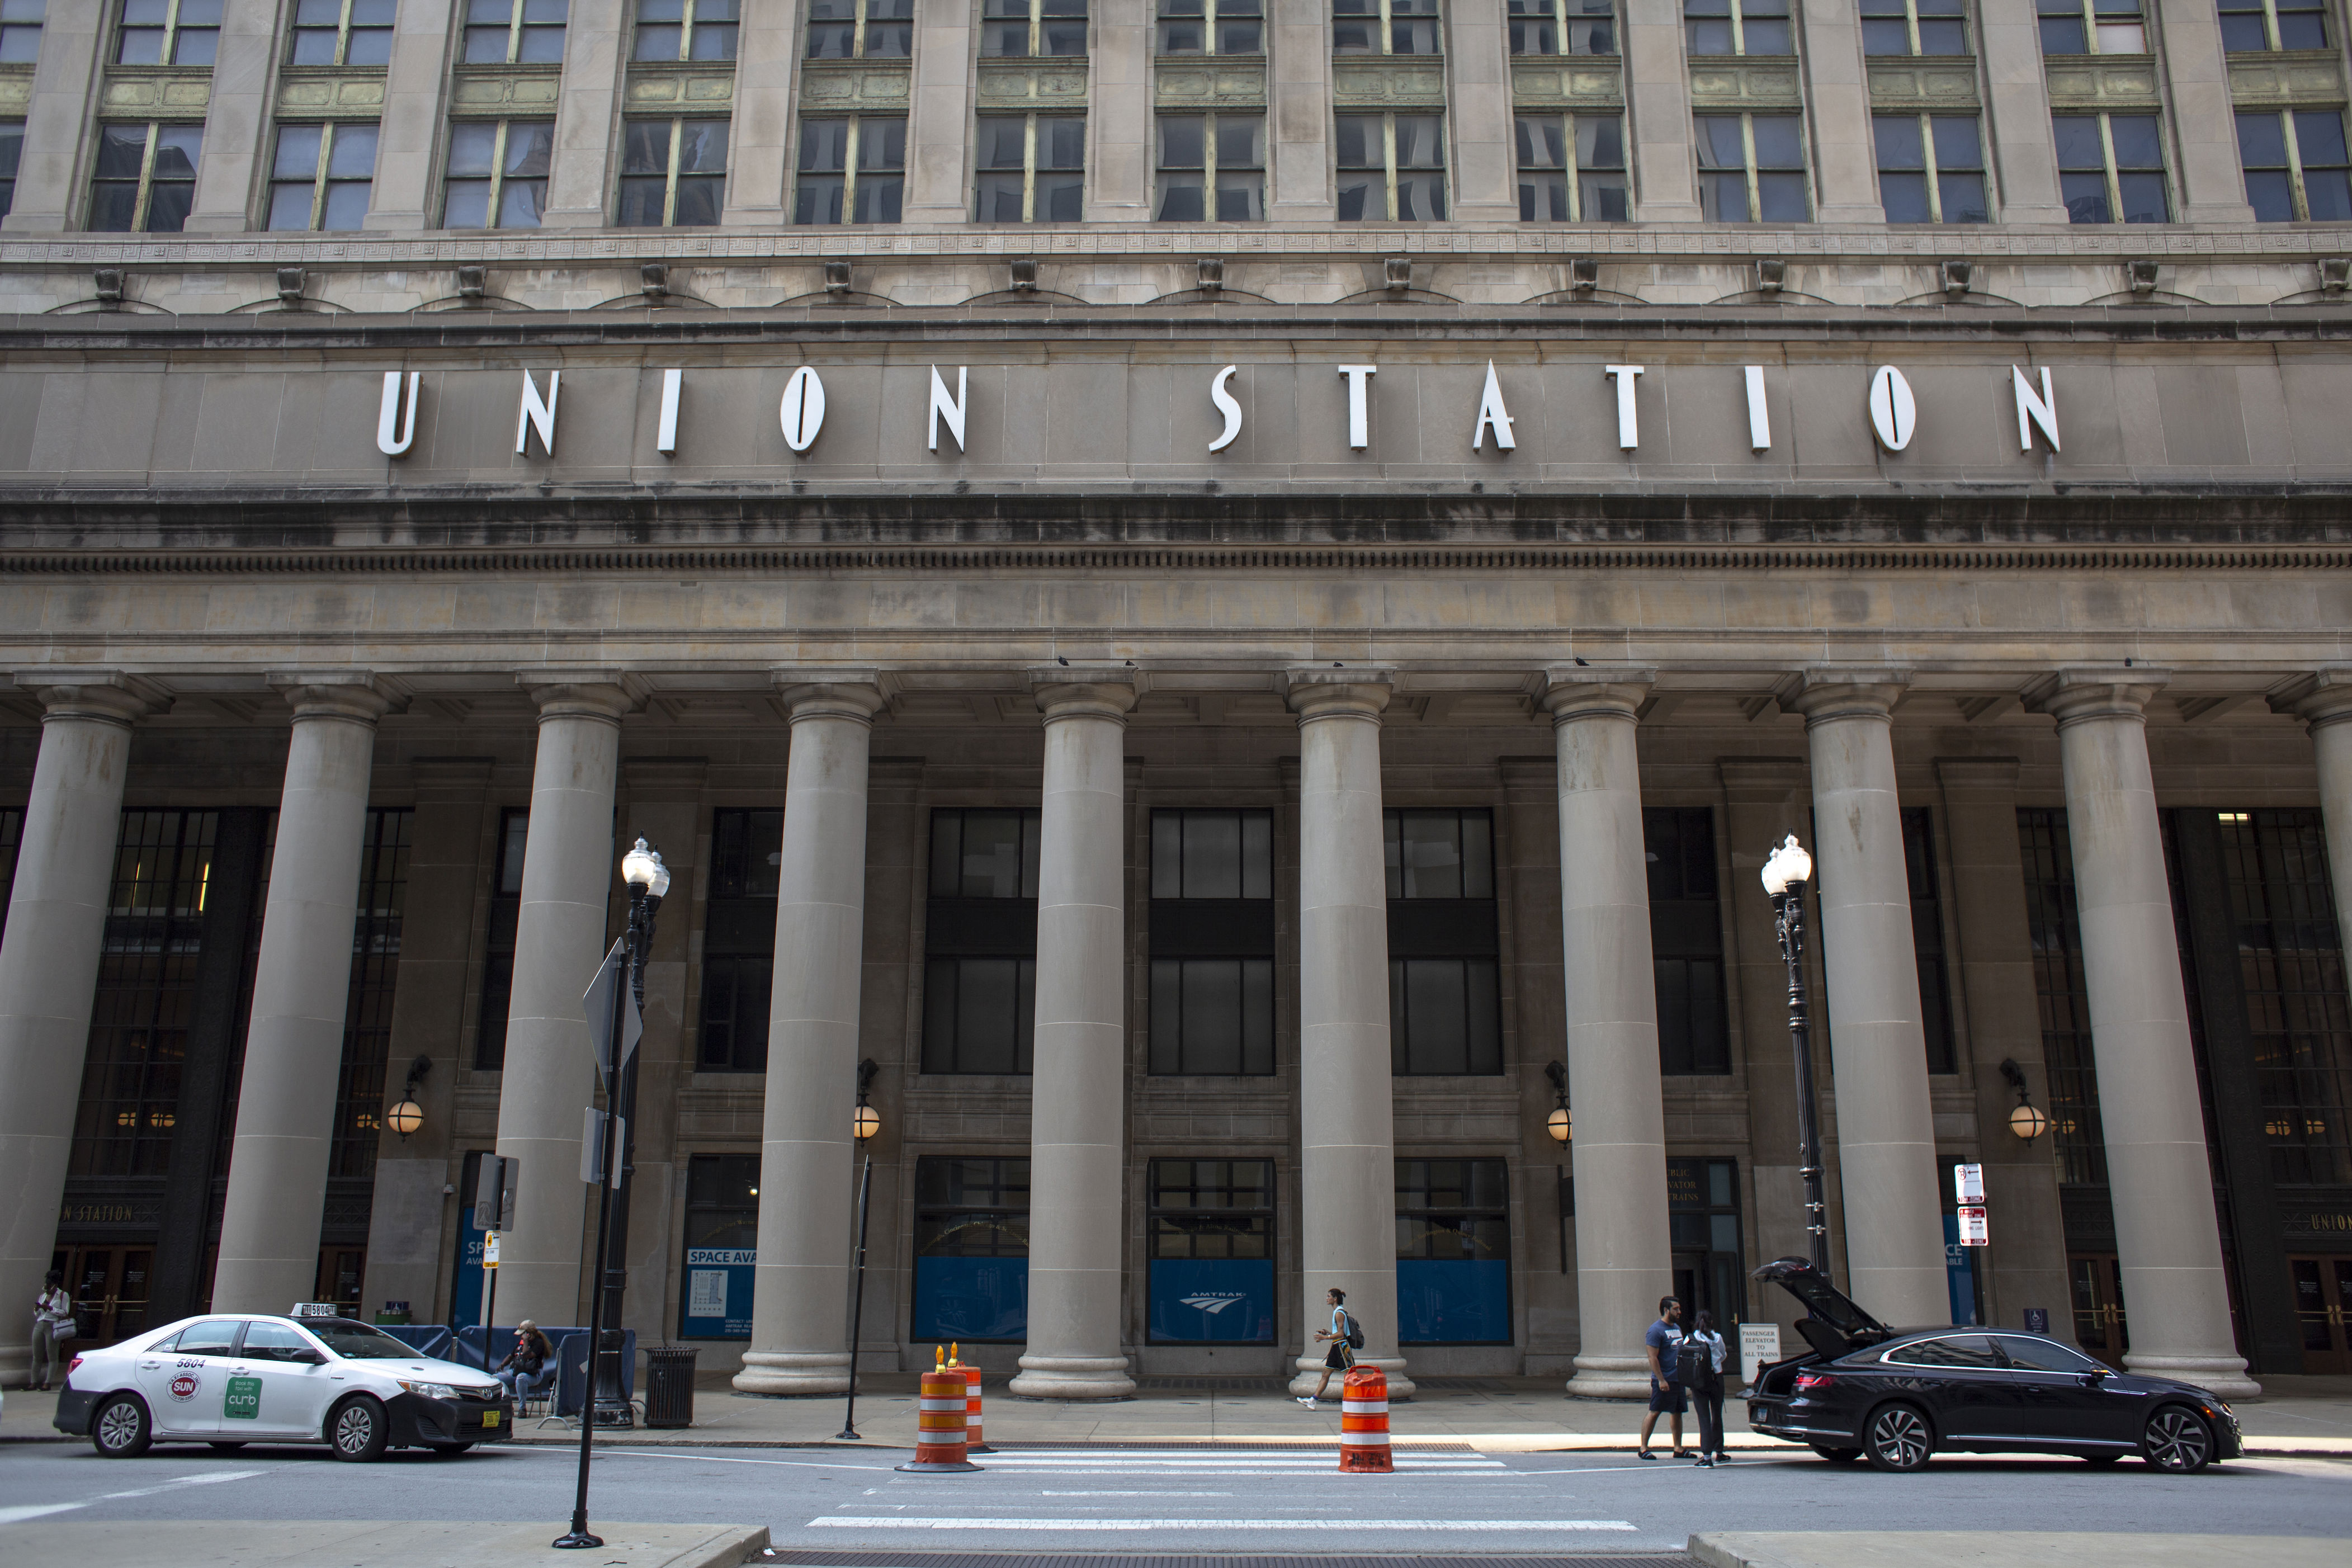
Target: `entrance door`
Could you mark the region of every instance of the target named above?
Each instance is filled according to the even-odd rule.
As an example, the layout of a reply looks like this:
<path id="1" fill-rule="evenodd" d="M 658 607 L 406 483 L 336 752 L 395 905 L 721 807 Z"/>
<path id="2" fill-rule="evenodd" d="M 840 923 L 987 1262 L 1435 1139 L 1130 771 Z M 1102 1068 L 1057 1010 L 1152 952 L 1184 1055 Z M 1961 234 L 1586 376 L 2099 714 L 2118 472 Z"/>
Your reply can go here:
<path id="1" fill-rule="evenodd" d="M 2082 1349 L 2119 1370 L 2128 1344 L 2127 1327 L 2121 1286 L 2119 1260 L 2115 1254 L 2074 1254 L 2069 1259 L 2075 1332 Z"/>
<path id="2" fill-rule="evenodd" d="M 2292 1257 L 2288 1259 L 2294 1303 L 2302 1339 L 2305 1374 L 2338 1374 L 2352 1373 L 2352 1257 Z"/>
<path id="3" fill-rule="evenodd" d="M 136 1334 L 148 1327 L 152 1249 L 144 1247 L 76 1247 L 59 1249 L 58 1267 L 63 1271 L 73 1298 L 77 1321 L 76 1348 L 99 1348 Z"/>

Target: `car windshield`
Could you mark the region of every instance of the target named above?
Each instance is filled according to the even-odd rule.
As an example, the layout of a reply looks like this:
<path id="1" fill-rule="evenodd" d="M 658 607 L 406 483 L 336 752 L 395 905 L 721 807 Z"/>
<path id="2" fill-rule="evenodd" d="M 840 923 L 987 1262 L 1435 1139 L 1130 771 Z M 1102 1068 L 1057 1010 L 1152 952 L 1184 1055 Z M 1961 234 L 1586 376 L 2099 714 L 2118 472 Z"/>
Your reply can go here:
<path id="1" fill-rule="evenodd" d="M 305 1321 L 302 1326 L 317 1337 L 339 1357 L 353 1360 L 383 1359 L 417 1359 L 420 1353 L 409 1345 L 370 1326 L 348 1320 L 319 1320 Z"/>

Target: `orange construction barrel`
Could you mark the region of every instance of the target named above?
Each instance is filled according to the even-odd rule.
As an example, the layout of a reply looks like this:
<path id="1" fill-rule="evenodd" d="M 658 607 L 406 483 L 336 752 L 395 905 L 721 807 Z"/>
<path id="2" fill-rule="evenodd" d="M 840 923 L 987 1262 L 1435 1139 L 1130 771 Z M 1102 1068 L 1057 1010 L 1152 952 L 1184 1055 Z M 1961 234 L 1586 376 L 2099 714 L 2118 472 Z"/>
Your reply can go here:
<path id="1" fill-rule="evenodd" d="M 918 1415 L 918 1440 L 913 1461 L 895 1468 L 906 1472 L 938 1473 L 978 1470 L 966 1458 L 966 1417 L 970 1390 L 962 1368 L 938 1367 L 922 1374 Z"/>
<path id="2" fill-rule="evenodd" d="M 1344 1473 L 1390 1473 L 1393 1471 L 1390 1443 L 1388 1389 L 1384 1372 L 1370 1367 L 1349 1370 L 1343 1382 L 1342 1425 L 1339 1470 Z"/>
<path id="3" fill-rule="evenodd" d="M 966 1364 L 960 1369 L 968 1381 L 968 1398 L 966 1422 L 966 1454 L 982 1454 L 994 1452 L 985 1443 L 983 1435 L 982 1388 L 982 1373 L 978 1367 Z"/>

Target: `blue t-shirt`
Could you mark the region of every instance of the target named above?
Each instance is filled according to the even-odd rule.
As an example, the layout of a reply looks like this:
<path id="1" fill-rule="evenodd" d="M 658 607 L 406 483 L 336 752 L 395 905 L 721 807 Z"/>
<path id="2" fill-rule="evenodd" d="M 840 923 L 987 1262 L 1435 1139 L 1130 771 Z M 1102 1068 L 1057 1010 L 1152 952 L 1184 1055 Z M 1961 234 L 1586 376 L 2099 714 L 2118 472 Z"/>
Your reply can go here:
<path id="1" fill-rule="evenodd" d="M 1657 1352 L 1661 1380 L 1670 1383 L 1675 1379 L 1676 1365 L 1676 1352 L 1681 1337 L 1679 1331 L 1662 1321 L 1656 1321 L 1650 1325 L 1645 1334 L 1645 1342 Z"/>

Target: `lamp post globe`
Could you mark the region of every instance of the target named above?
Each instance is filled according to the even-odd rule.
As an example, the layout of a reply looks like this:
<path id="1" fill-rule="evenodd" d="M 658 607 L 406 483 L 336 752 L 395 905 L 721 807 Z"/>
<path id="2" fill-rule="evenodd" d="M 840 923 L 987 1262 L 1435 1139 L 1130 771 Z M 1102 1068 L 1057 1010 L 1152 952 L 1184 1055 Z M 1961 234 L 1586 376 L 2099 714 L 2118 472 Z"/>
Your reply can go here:
<path id="1" fill-rule="evenodd" d="M 404 1100 L 391 1107 L 386 1115 L 386 1123 L 404 1141 L 422 1127 L 425 1119 L 422 1108 L 414 1100 Z"/>
<path id="2" fill-rule="evenodd" d="M 878 1114 L 870 1105 L 860 1103 L 854 1112 L 853 1133 L 855 1141 L 861 1145 L 879 1132 L 881 1126 L 881 1120 Z"/>
<path id="3" fill-rule="evenodd" d="M 2051 1123 L 2047 1114 L 2030 1103 L 2021 1103 L 2011 1110 L 2009 1119 L 2009 1125 L 2013 1134 L 2024 1142 L 2032 1142 L 2049 1130 Z"/>
<path id="4" fill-rule="evenodd" d="M 1776 899 L 1780 898 L 1789 887 L 1809 881 L 1812 867 L 1811 857 L 1792 834 L 1769 854 L 1759 875 L 1767 893 Z"/>
<path id="5" fill-rule="evenodd" d="M 658 851 L 650 848 L 646 840 L 640 837 L 623 858 L 622 868 L 625 882 L 634 888 L 642 888 L 651 898 L 659 899 L 667 897 L 670 883 L 670 875 Z"/>
<path id="6" fill-rule="evenodd" d="M 1554 1142 L 1565 1145 L 1572 1141 L 1572 1120 L 1570 1110 L 1566 1106 L 1557 1107 L 1549 1112 L 1547 1122 L 1547 1131 Z"/>

